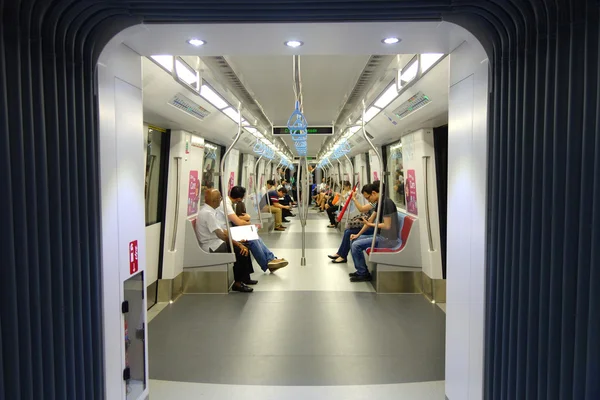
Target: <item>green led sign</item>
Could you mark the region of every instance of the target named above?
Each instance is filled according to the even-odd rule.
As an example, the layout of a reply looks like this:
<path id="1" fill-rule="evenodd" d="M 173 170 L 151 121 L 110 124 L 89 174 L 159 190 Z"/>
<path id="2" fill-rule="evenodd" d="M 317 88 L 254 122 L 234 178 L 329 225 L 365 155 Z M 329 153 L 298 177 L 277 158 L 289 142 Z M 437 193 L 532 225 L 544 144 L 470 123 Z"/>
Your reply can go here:
<path id="1" fill-rule="evenodd" d="M 333 135 L 333 126 L 315 127 L 311 127 L 310 125 L 307 129 L 307 134 L 312 135 Z M 273 135 L 288 135 L 291 133 L 287 127 L 273 127 Z"/>

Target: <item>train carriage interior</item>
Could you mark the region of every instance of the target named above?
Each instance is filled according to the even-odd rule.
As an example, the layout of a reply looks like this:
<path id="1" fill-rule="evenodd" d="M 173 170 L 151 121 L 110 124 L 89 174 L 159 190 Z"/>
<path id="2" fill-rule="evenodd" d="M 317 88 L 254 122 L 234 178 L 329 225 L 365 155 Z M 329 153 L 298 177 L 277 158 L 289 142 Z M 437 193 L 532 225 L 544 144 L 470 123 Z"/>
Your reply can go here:
<path id="1" fill-rule="evenodd" d="M 115 108 L 117 136 L 107 130 L 105 136 L 117 144 L 116 163 L 127 162 L 135 155 L 143 158 L 144 237 L 139 249 L 140 266 L 125 272 L 125 294 L 143 315 L 128 311 L 126 326 L 147 326 L 146 336 L 129 332 L 126 351 L 128 363 L 127 399 L 150 394 L 152 398 L 193 398 L 200 391 L 208 398 L 224 398 L 240 393 L 255 398 L 272 392 L 272 398 L 362 398 L 370 393 L 377 398 L 443 399 L 447 368 L 462 356 L 447 350 L 447 337 L 466 332 L 464 326 L 447 324 L 447 254 L 448 220 L 484 210 L 484 174 L 463 178 L 461 163 L 479 161 L 478 169 L 485 171 L 484 147 L 487 59 L 478 42 L 462 28 L 446 22 L 401 23 L 153 25 L 132 27 L 116 36 L 100 58 L 100 110 Z M 471 328 L 472 339 L 464 349 L 482 342 L 482 320 Z M 472 185 L 449 202 L 448 176 L 455 186 Z M 211 218 L 219 221 L 225 239 L 212 232 Z M 251 239 L 246 239 L 237 223 L 252 227 Z M 220 250 L 211 245 L 206 232 L 226 247 Z M 143 189 L 133 177 L 125 190 Z M 449 114 L 453 88 L 456 99 L 453 120 Z M 459 164 L 449 165 L 448 158 L 453 151 Z M 455 136 L 463 139 L 448 141 L 454 126 Z M 249 255 L 235 253 L 245 245 Z M 463 198 L 476 196 L 469 207 Z M 474 154 L 460 154 L 466 146 Z"/>

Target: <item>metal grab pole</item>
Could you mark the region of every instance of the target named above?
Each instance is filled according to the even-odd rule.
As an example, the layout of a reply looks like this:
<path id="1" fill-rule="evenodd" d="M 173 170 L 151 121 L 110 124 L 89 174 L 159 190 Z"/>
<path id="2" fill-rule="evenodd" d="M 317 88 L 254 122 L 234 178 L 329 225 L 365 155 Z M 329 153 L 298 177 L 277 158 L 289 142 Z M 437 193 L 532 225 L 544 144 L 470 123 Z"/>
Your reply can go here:
<path id="1" fill-rule="evenodd" d="M 297 174 L 297 187 L 299 202 L 299 209 L 300 219 L 302 230 L 302 249 L 301 266 L 306 266 L 306 245 L 305 236 L 306 234 L 305 229 L 307 218 L 307 210 L 308 208 L 306 191 L 308 190 L 308 185 L 304 185 L 304 196 L 300 199 L 300 186 L 302 183 L 302 179 L 304 179 L 304 182 L 308 182 L 307 169 L 302 175 L 302 166 L 307 164 L 307 160 L 306 157 L 302 157 L 299 161 L 298 169 Z"/>
<path id="2" fill-rule="evenodd" d="M 170 251 L 173 252 L 175 251 L 176 242 L 177 238 L 177 225 L 179 214 L 180 190 L 180 169 L 181 171 L 180 162 L 183 157 L 174 157 L 176 164 L 176 184 L 175 207 L 175 215 L 173 229 L 172 237 L 172 241 Z"/>
<path id="3" fill-rule="evenodd" d="M 354 171 L 354 165 L 353 165 L 351 160 L 350 159 L 346 154 L 345 157 L 348 162 L 349 162 L 352 169 L 352 186 L 353 190 L 356 184 L 356 177 Z M 346 210 L 346 223 L 348 223 L 350 218 L 350 214 L 349 210 Z M 352 192 L 350 196 L 354 196 L 354 193 L 356 192 Z M 356 188 L 357 190 L 359 189 L 357 188 Z"/>
<path id="4" fill-rule="evenodd" d="M 235 137 L 232 144 L 227 148 L 223 157 L 221 160 L 220 171 L 220 176 L 221 186 L 225 192 L 225 163 L 228 157 L 230 152 L 237 142 L 241 136 L 242 130 L 242 116 L 241 103 L 238 103 L 239 118 L 238 121 L 238 131 Z M 229 193 L 224 194 L 226 195 L 222 195 L 222 203 L 226 226 L 229 242 L 231 253 L 234 254 L 233 240 L 231 236 L 230 226 L 227 215 L 226 201 L 226 197 Z"/>
<path id="5" fill-rule="evenodd" d="M 363 99 L 363 106 L 361 124 L 363 135 L 365 139 L 373 150 L 378 158 L 379 162 L 380 170 L 382 173 L 382 177 L 380 181 L 379 188 L 378 206 L 377 206 L 375 223 L 372 242 L 371 247 L 371 252 L 375 251 L 375 248 L 379 222 L 382 210 L 381 209 L 383 194 L 383 180 L 384 176 L 383 171 L 384 170 L 382 158 L 377 149 L 373 144 L 367 134 L 365 128 L 365 105 Z"/>
<path id="6" fill-rule="evenodd" d="M 429 156 L 423 156 L 424 169 L 425 181 L 425 198 L 427 230 L 429 247 L 429 251 L 434 251 L 433 239 L 432 237 L 430 215 L 429 193 L 428 170 L 428 166 Z"/>
<path id="7" fill-rule="evenodd" d="M 260 207 L 260 201 L 258 195 L 258 169 L 259 163 L 263 156 L 261 155 L 257 160 L 254 167 L 254 171 L 256 172 L 255 178 L 256 176 L 256 181 L 254 184 L 255 200 L 257 205 L 259 220 L 260 220 L 261 228 L 265 227 L 264 226 L 262 218 L 262 211 Z"/>

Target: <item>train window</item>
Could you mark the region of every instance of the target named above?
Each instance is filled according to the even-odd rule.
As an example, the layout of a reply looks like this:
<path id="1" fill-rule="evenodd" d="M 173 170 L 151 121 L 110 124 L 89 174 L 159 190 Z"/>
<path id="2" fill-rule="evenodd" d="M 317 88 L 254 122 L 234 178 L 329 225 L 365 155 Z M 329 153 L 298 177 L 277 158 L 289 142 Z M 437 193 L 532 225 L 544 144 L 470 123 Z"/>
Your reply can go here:
<path id="1" fill-rule="evenodd" d="M 220 146 L 205 141 L 204 165 L 202 179 L 202 189 L 200 197 L 200 206 L 204 204 L 204 192 L 208 189 L 219 188 L 219 179 L 220 159 L 221 155 Z"/>
<path id="2" fill-rule="evenodd" d="M 391 185 L 388 185 L 389 195 L 391 199 L 395 202 L 398 207 L 405 208 L 404 172 L 402 153 L 402 144 L 398 142 L 387 146 L 386 152 L 388 157 L 388 161 L 387 165 L 390 172 L 390 179 Z"/>
<path id="3" fill-rule="evenodd" d="M 145 218 L 146 226 L 152 225 L 161 221 L 162 217 L 161 206 L 161 188 L 162 162 L 164 149 L 163 143 L 165 131 L 158 128 L 149 127 L 145 132 L 146 140 L 146 161 L 145 184 Z"/>

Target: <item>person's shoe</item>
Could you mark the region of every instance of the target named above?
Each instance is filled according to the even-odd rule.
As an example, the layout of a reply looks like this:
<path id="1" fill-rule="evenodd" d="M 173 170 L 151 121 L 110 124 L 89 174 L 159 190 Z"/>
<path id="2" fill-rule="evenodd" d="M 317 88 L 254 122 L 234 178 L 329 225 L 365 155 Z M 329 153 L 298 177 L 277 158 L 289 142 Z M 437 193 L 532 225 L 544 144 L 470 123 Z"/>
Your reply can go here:
<path id="1" fill-rule="evenodd" d="M 290 221 L 286 219 L 282 219 L 282 222 L 285 223 L 290 223 Z"/>
<path id="2" fill-rule="evenodd" d="M 332 224 L 331 224 L 326 227 L 330 228 L 336 228 L 336 225 Z"/>
<path id="3" fill-rule="evenodd" d="M 339 259 L 339 255 L 328 255 L 328 259 L 329 258 L 333 260 L 337 259 L 338 257 Z"/>
<path id="4" fill-rule="evenodd" d="M 351 277 L 354 277 L 358 276 L 358 273 L 356 272 L 352 272 L 348 274 L 350 278 Z"/>
<path id="5" fill-rule="evenodd" d="M 251 279 L 247 281 L 242 282 L 246 285 L 255 285 L 259 282 L 257 280 L 253 280 Z"/>
<path id="6" fill-rule="evenodd" d="M 357 273 L 357 275 L 350 278 L 350 281 L 353 282 L 367 282 L 372 280 L 372 278 L 371 274 L 363 275 L 358 275 Z"/>
<path id="7" fill-rule="evenodd" d="M 292 217 L 296 217 L 296 214 L 291 213 L 289 216 Z"/>
<path id="8" fill-rule="evenodd" d="M 282 226 L 280 226 L 273 229 L 276 231 L 285 231 L 286 228 Z"/>
<path id="9" fill-rule="evenodd" d="M 236 291 L 240 292 L 247 293 L 253 292 L 254 289 L 245 285 L 242 283 L 241 282 L 238 286 L 235 282 L 234 285 L 232 287 L 232 291 Z"/>
<path id="10" fill-rule="evenodd" d="M 290 263 L 284 259 L 276 259 L 274 260 L 273 260 L 268 263 L 268 268 L 273 274 L 273 272 L 286 266 Z"/>
<path id="11" fill-rule="evenodd" d="M 343 263 L 347 263 L 347 259 L 344 259 L 340 257 L 336 258 L 338 259 L 332 260 L 332 263 L 336 264 Z"/>

